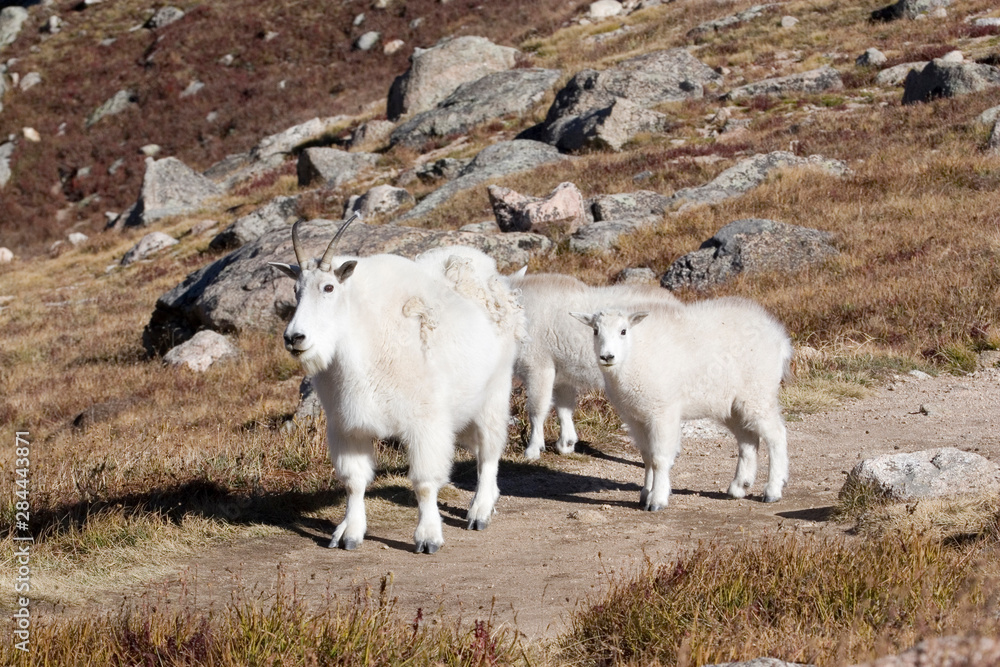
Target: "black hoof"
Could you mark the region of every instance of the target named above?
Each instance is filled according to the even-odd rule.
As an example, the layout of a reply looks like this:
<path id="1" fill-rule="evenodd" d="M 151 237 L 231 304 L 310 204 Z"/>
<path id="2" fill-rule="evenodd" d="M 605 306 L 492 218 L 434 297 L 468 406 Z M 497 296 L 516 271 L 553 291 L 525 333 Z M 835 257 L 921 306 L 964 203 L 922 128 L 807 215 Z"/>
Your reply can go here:
<path id="1" fill-rule="evenodd" d="M 357 549 L 361 546 L 361 541 L 357 541 L 350 539 L 343 538 L 340 543 L 341 548 L 348 551 L 352 551 Z"/>
<path id="2" fill-rule="evenodd" d="M 428 542 L 417 542 L 415 551 L 418 553 L 434 554 L 438 551 L 441 545 L 436 543 Z"/>
<path id="3" fill-rule="evenodd" d="M 469 521 L 467 528 L 469 530 L 479 531 L 486 530 L 489 524 L 489 522 L 482 520 L 476 520 L 474 519 Z"/>
<path id="4" fill-rule="evenodd" d="M 778 497 L 771 496 L 767 495 L 765 495 L 763 499 L 763 502 L 768 503 L 772 503 L 776 502 L 780 500 L 780 496 Z"/>

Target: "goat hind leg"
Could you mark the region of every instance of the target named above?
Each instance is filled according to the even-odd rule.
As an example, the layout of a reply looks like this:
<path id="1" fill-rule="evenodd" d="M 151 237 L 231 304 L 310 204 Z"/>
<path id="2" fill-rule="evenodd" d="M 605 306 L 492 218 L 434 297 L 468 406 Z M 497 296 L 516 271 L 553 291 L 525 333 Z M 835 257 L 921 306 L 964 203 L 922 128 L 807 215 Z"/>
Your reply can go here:
<path id="1" fill-rule="evenodd" d="M 573 415 L 576 403 L 576 389 L 570 385 L 557 385 L 554 390 L 554 400 L 560 427 L 560 434 L 555 446 L 556 451 L 562 455 L 572 454 L 578 439 L 573 420 Z"/>
<path id="2" fill-rule="evenodd" d="M 526 399 L 526 410 L 528 414 L 530 434 L 528 444 L 524 452 L 525 458 L 529 460 L 537 460 L 545 448 L 544 425 L 552 403 L 555 372 L 553 367 L 533 368 L 525 379 Z"/>

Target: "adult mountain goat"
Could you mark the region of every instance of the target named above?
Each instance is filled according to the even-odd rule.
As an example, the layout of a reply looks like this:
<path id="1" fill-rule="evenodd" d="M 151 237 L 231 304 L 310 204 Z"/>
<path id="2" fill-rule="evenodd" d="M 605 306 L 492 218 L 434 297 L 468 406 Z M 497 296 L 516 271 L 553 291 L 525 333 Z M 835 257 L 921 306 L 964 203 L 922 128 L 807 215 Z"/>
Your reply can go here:
<path id="1" fill-rule="evenodd" d="M 669 473 L 680 448 L 681 420 L 712 417 L 726 426 L 737 438 L 739 455 L 735 476 L 727 492 L 734 498 L 744 497 L 756 478 L 758 443 L 765 441 L 769 455 L 768 481 L 764 491 L 764 502 L 779 501 L 788 478 L 786 432 L 778 398 L 781 381 L 788 374 L 793 347 L 782 326 L 755 303 L 741 299 L 725 298 L 686 305 L 660 306 L 637 311 L 633 309 L 607 309 L 593 314 L 573 313 L 576 318 L 593 329 L 593 349 L 605 380 L 605 393 L 627 427 L 645 463 L 645 477 L 639 504 L 651 512 L 667 506 L 671 488 Z"/>
<path id="2" fill-rule="evenodd" d="M 508 285 L 520 290 L 528 322 L 528 337 L 519 349 L 515 372 L 525 385 L 530 434 L 524 454 L 530 461 L 539 458 L 544 448 L 544 421 L 554 402 L 561 431 L 554 447 L 559 454 L 573 453 L 578 437 L 572 418 L 578 392 L 603 388 L 604 381 L 593 351 L 591 336 L 567 314 L 567 310 L 593 312 L 611 306 L 641 308 L 645 305 L 680 303 L 666 289 L 650 285 L 616 285 L 597 287 L 590 286 L 575 278 L 560 274 L 538 274 L 524 275 L 520 272 L 507 278 Z"/>
<path id="3" fill-rule="evenodd" d="M 374 477 L 375 438 L 396 438 L 407 446 L 410 476 L 417 500 L 419 517 L 414 537 L 417 552 L 435 553 L 443 544 L 442 522 L 437 505 L 438 491 L 449 478 L 456 439 L 478 458 L 478 484 L 468 514 L 468 529 L 482 530 L 488 526 L 499 494 L 497 483 L 498 463 L 506 443 L 510 393 L 518 330 L 523 329 L 523 312 L 510 293 L 497 293 L 500 286 L 462 251 L 453 262 L 441 257 L 425 266 L 399 256 L 335 257 L 335 242 L 346 226 L 342 226 L 319 261 L 304 258 L 297 234 L 301 221 L 292 226 L 293 245 L 299 266 L 271 263 L 296 281 L 297 308 L 284 333 L 285 347 L 299 360 L 311 378 L 327 417 L 328 448 L 336 473 L 346 486 L 348 498 L 344 520 L 335 529 L 330 546 L 356 549 L 367 532 L 363 493 Z M 466 295 L 483 293 L 497 297 L 488 303 Z"/>

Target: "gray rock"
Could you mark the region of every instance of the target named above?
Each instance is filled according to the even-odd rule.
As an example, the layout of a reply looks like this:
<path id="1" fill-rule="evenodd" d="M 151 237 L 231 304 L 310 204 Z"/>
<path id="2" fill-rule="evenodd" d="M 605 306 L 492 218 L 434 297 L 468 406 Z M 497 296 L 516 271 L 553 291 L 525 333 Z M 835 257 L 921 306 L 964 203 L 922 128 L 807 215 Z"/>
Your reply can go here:
<path id="1" fill-rule="evenodd" d="M 378 161 L 378 156 L 370 153 L 352 153 L 332 148 L 317 147 L 306 149 L 300 153 L 297 165 L 298 182 L 300 187 L 316 184 L 334 188 L 339 187 L 359 177 L 362 173 L 375 167 Z"/>
<path id="2" fill-rule="evenodd" d="M 817 69 L 791 75 L 763 80 L 733 89 L 722 97 L 727 100 L 734 100 L 765 95 L 782 95 L 790 93 L 816 93 L 843 89 L 843 83 L 838 71 L 828 65 Z"/>
<path id="3" fill-rule="evenodd" d="M 387 115 L 390 120 L 397 120 L 403 116 L 431 109 L 448 96 L 461 84 L 477 80 L 490 73 L 514 68 L 518 51 L 514 48 L 499 46 L 482 37 L 463 36 L 443 40 L 429 49 L 416 48 L 410 58 L 411 64 L 407 72 L 395 79 L 390 89 L 387 104 Z"/>
<path id="4" fill-rule="evenodd" d="M 567 125 L 578 124 L 580 116 L 610 107 L 617 99 L 626 99 L 637 106 L 646 108 L 660 103 L 703 97 L 705 86 L 718 83 L 721 79 L 719 74 L 682 48 L 653 52 L 625 60 L 609 70 L 599 71 L 587 69 L 577 73 L 557 95 L 543 123 L 521 134 L 522 138 L 537 139 L 556 145 L 563 134 Z"/>
<path id="5" fill-rule="evenodd" d="M 0 188 L 3 188 L 9 181 L 12 175 L 10 164 L 10 160 L 17 145 L 12 141 L 0 143 Z"/>
<path id="6" fill-rule="evenodd" d="M 911 648 L 897 655 L 884 656 L 854 667 L 996 667 L 1000 662 L 1000 640 L 990 637 L 968 636 L 946 636 L 932 638 L 921 641 Z"/>
<path id="7" fill-rule="evenodd" d="M 615 278 L 615 283 L 618 284 L 652 285 L 658 282 L 658 277 L 655 271 L 647 267 L 639 268 L 627 268 L 622 270 Z"/>
<path id="8" fill-rule="evenodd" d="M 314 140 L 342 125 L 350 119 L 346 115 L 322 118 L 317 117 L 289 128 L 279 133 L 265 137 L 250 151 L 249 158 L 254 161 L 263 161 L 275 156 L 287 156 L 300 146 L 311 140 Z"/>
<path id="9" fill-rule="evenodd" d="M 985 147 L 987 151 L 995 154 L 1000 153 L 1000 120 L 995 121 L 989 138 Z"/>
<path id="10" fill-rule="evenodd" d="M 911 71 L 921 72 L 927 66 L 928 62 L 924 61 L 905 63 L 881 70 L 876 76 L 875 81 L 878 85 L 891 87 L 902 86 L 909 75 Z"/>
<path id="11" fill-rule="evenodd" d="M 67 239 L 72 246 L 76 247 L 86 242 L 89 238 L 87 235 L 80 232 L 73 232 L 68 235 Z"/>
<path id="12" fill-rule="evenodd" d="M 22 7 L 14 6 L 9 6 L 0 10 L 0 50 L 11 44 L 16 40 L 28 18 L 28 11 Z"/>
<path id="13" fill-rule="evenodd" d="M 369 51 L 378 43 L 381 38 L 381 34 L 376 31 L 368 31 L 359 36 L 352 45 L 355 50 L 365 51 Z"/>
<path id="14" fill-rule="evenodd" d="M 293 417 L 294 422 L 301 424 L 311 420 L 319 419 L 323 414 L 322 404 L 321 404 L 313 386 L 310 377 L 304 377 L 300 384 L 299 391 L 300 399 Z"/>
<path id="15" fill-rule="evenodd" d="M 418 218 L 429 213 L 459 192 L 473 187 L 489 180 L 513 173 L 528 171 L 540 166 L 568 158 L 552 146 L 539 142 L 527 140 L 513 140 L 494 144 L 482 150 L 459 174 L 456 178 L 426 196 L 412 209 L 396 220 L 400 222 Z"/>
<path id="16" fill-rule="evenodd" d="M 724 171 L 712 181 L 705 185 L 679 190 L 671 197 L 676 208 L 702 204 L 716 204 L 731 198 L 741 196 L 762 183 L 774 171 L 781 168 L 816 168 L 833 175 L 842 176 L 849 170 L 843 161 L 824 158 L 817 155 L 801 158 L 785 151 L 778 151 L 766 154 L 757 154 Z"/>
<path id="17" fill-rule="evenodd" d="M 125 253 L 120 262 L 121 266 L 127 266 L 138 261 L 145 259 L 166 248 L 178 244 L 177 240 L 163 232 L 155 231 L 143 236 L 140 241 Z"/>
<path id="18" fill-rule="evenodd" d="M 787 29 L 792 28 L 799 24 L 799 19 L 793 16 L 783 16 L 780 22 L 781 27 Z"/>
<path id="19" fill-rule="evenodd" d="M 212 250 L 219 250 L 236 248 L 256 239 L 268 232 L 282 228 L 289 228 L 290 224 L 295 220 L 297 212 L 298 197 L 279 196 L 247 215 L 236 220 L 212 239 L 209 246 Z"/>
<path id="20" fill-rule="evenodd" d="M 705 34 L 719 31 L 735 27 L 742 24 L 756 19 L 772 11 L 780 5 L 777 4 L 765 4 L 761 5 L 756 5 L 736 14 L 713 20 L 703 23 L 687 32 L 688 38 L 695 38 Z"/>
<path id="21" fill-rule="evenodd" d="M 198 93 L 205 88 L 205 84 L 203 82 L 196 80 L 192 80 L 186 88 L 180 93 L 180 97 L 184 98 L 192 96 Z"/>
<path id="22" fill-rule="evenodd" d="M 992 127 L 1000 118 L 1000 106 L 995 106 L 984 111 L 977 117 L 976 122 L 979 125 L 986 127 Z"/>
<path id="23" fill-rule="evenodd" d="M 904 82 L 903 104 L 909 104 L 919 102 L 926 102 L 939 97 L 953 97 L 1000 86 L 1000 68 L 976 63 L 958 62 L 949 62 L 939 58 L 931 61 L 920 71 L 910 71 Z"/>
<path id="24" fill-rule="evenodd" d="M 648 217 L 658 219 L 662 218 L 670 209 L 673 202 L 672 198 L 662 194 L 646 190 L 641 190 L 636 192 L 605 195 L 599 195 L 592 200 L 592 213 L 595 221 L 604 221 L 613 220 L 625 217 Z"/>
<path id="25" fill-rule="evenodd" d="M 951 0 L 900 0 L 896 3 L 871 12 L 872 21 L 891 21 L 903 18 L 914 19 L 920 15 L 929 13 L 938 8 L 946 7 L 951 4 Z"/>
<path id="26" fill-rule="evenodd" d="M 346 147 L 353 149 L 380 146 L 386 144 L 397 124 L 387 120 L 372 120 L 364 123 L 355 129 Z"/>
<path id="27" fill-rule="evenodd" d="M 664 114 L 644 108 L 626 99 L 616 99 L 608 107 L 591 110 L 580 115 L 571 117 L 567 122 L 557 124 L 550 135 L 550 141 L 562 151 L 574 151 L 586 147 L 620 151 L 626 143 L 640 133 L 662 132 L 668 128 L 669 122 Z"/>
<path id="28" fill-rule="evenodd" d="M 208 199 L 222 195 L 224 190 L 207 178 L 194 171 L 178 159 L 169 157 L 159 160 L 150 157 L 146 159 L 146 170 L 144 175 L 142 189 L 136 204 L 115 222 L 115 227 L 128 226 L 145 226 L 156 220 L 169 216 L 191 213 L 201 208 Z"/>
<path id="29" fill-rule="evenodd" d="M 589 5 L 588 15 L 591 20 L 600 20 L 621 14 L 623 11 L 623 5 L 617 0 L 598 0 Z"/>
<path id="30" fill-rule="evenodd" d="M 392 132 L 391 143 L 418 146 L 432 138 L 464 133 L 483 122 L 513 114 L 524 114 L 542 99 L 546 93 L 556 82 L 561 74 L 558 70 L 533 68 L 529 69 L 515 69 L 489 74 L 475 81 L 462 84 L 434 108 L 415 115 Z"/>
<path id="31" fill-rule="evenodd" d="M 879 67 L 887 62 L 887 57 L 881 51 L 876 48 L 870 48 L 855 59 L 855 64 L 860 67 Z"/>
<path id="32" fill-rule="evenodd" d="M 523 195 L 510 189 L 495 185 L 488 187 L 489 198 L 500 230 L 504 232 L 525 232 L 532 231 L 544 234 L 550 238 L 559 239 L 574 233 L 585 220 L 583 196 L 573 183 L 565 182 L 560 184 L 545 197 L 532 197 Z"/>
<path id="33" fill-rule="evenodd" d="M 406 189 L 385 185 L 379 185 L 370 189 L 364 194 L 356 199 L 345 211 L 345 217 L 351 213 L 356 212 L 360 213 L 363 219 L 379 214 L 390 213 L 404 206 L 414 204 L 416 199 Z"/>
<path id="34" fill-rule="evenodd" d="M 624 217 L 611 220 L 596 222 L 583 226 L 570 238 L 569 247 L 573 252 L 588 254 L 605 252 L 615 247 L 620 237 L 624 235 L 633 233 L 645 227 L 652 225 L 655 221 L 648 217 Z"/>
<path id="35" fill-rule="evenodd" d="M 897 501 L 908 501 L 931 498 L 953 497 L 959 495 L 980 495 L 1000 493 L 1000 467 L 980 455 L 949 447 L 909 453 L 885 455 L 861 461 L 849 473 L 844 485 L 868 485 L 877 493 L 890 500 Z"/>
<path id="36" fill-rule="evenodd" d="M 145 24 L 145 28 L 156 30 L 167 26 L 181 19 L 185 14 L 181 9 L 171 6 L 167 6 L 159 9 L 153 15 Z"/>
<path id="37" fill-rule="evenodd" d="M 172 348 L 164 355 L 163 360 L 168 366 L 186 366 L 189 370 L 200 373 L 205 371 L 217 361 L 238 356 L 239 350 L 226 336 L 210 330 L 203 330 L 198 332 L 190 339 Z"/>
<path id="38" fill-rule="evenodd" d="M 106 117 L 116 115 L 136 106 L 137 97 L 133 91 L 123 89 L 119 91 L 111 98 L 102 104 L 87 118 L 85 123 L 88 128 Z"/>
<path id="39" fill-rule="evenodd" d="M 22 92 L 27 90 L 41 83 L 42 79 L 41 74 L 37 72 L 30 72 L 20 80 L 18 87 Z"/>
<path id="40" fill-rule="evenodd" d="M 459 176 L 464 168 L 468 166 L 472 159 L 442 158 L 417 166 L 414 171 L 416 177 L 425 182 L 431 182 L 443 179 L 447 180 L 451 180 Z"/>
<path id="41" fill-rule="evenodd" d="M 191 274 L 181 283 L 160 297 L 143 334 L 144 345 L 149 352 L 162 353 L 199 330 L 207 328 L 226 333 L 247 330 L 279 331 L 294 309 L 293 281 L 267 265 L 268 261 L 295 262 L 289 229 L 279 229 L 268 233 Z M 372 226 L 357 222 L 345 232 L 338 245 L 341 253 L 362 256 L 380 253 L 390 253 L 411 257 L 431 248 L 447 245 L 467 245 L 479 248 L 495 259 L 502 270 L 523 266 L 531 256 L 550 252 L 554 246 L 547 238 L 534 234 L 479 234 L 466 232 L 426 230 L 392 225 Z M 340 223 L 326 220 L 314 220 L 300 230 L 303 250 L 309 257 L 319 257 L 325 250 Z"/>
<path id="42" fill-rule="evenodd" d="M 675 261 L 661 278 L 661 285 L 671 290 L 686 288 L 701 290 L 714 286 L 742 272 L 778 271 L 794 272 L 838 254 L 837 250 L 830 244 L 833 236 L 829 233 L 770 220 L 758 219 L 743 219 L 726 225 L 696 251 L 686 254 Z"/>

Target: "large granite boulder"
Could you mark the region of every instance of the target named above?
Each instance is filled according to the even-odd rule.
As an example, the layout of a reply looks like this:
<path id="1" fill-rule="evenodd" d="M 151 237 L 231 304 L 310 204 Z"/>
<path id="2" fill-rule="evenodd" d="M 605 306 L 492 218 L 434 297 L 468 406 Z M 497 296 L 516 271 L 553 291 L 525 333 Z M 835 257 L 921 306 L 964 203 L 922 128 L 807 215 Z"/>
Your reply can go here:
<path id="1" fill-rule="evenodd" d="M 490 202 L 500 230 L 504 232 L 518 231 L 523 232 L 534 231 L 555 239 L 560 239 L 575 232 L 586 218 L 582 194 L 574 184 L 564 181 L 545 197 L 533 197 L 524 195 L 507 188 L 495 185 L 488 188 Z"/>
<path id="2" fill-rule="evenodd" d="M 845 482 L 844 489 L 866 487 L 887 500 L 907 502 L 921 499 L 954 497 L 961 495 L 979 496 L 1000 494 L 1000 468 L 981 455 L 949 447 L 916 452 L 885 455 L 863 460 L 854 466 Z"/>
<path id="3" fill-rule="evenodd" d="M 972 62 L 957 62 L 944 60 L 939 58 L 931 61 L 919 71 L 913 70 L 907 76 L 904 82 L 903 104 L 909 104 L 919 102 L 926 102 L 939 97 L 953 97 L 1000 86 L 1000 68 Z"/>
<path id="4" fill-rule="evenodd" d="M 146 159 L 146 169 L 138 202 L 113 223 L 115 227 L 128 226 L 145 226 L 164 217 L 192 213 L 203 207 L 208 200 L 224 193 L 223 189 L 207 178 L 196 172 L 175 157 L 169 157 L 159 160 L 150 157 Z"/>
<path id="5" fill-rule="evenodd" d="M 224 333 L 252 330 L 279 331 L 294 309 L 293 281 L 268 265 L 269 261 L 295 263 L 290 230 L 283 228 L 268 232 L 233 252 L 194 272 L 178 285 L 160 297 L 143 334 L 143 342 L 148 352 L 160 354 L 190 337 L 198 330 L 211 329 Z M 342 254 L 364 256 L 381 253 L 392 253 L 411 258 L 429 249 L 447 245 L 466 245 L 479 248 L 495 259 L 502 271 L 523 266 L 533 254 L 550 252 L 554 244 L 542 235 L 521 233 L 488 234 L 454 231 L 436 231 L 387 225 L 377 227 L 355 222 L 337 244 Z M 302 227 L 300 235 L 304 252 L 311 257 L 321 257 L 340 223 L 318 219 Z"/>
<path id="6" fill-rule="evenodd" d="M 569 141 L 562 136 L 569 131 L 579 133 L 580 116 L 608 109 L 616 100 L 624 99 L 643 109 L 660 103 L 703 97 L 705 86 L 718 83 L 722 78 L 719 74 L 682 48 L 652 52 L 628 59 L 609 69 L 602 71 L 587 69 L 578 72 L 558 93 L 543 122 L 521 134 L 523 138 L 537 139 L 555 145 Z"/>
<path id="7" fill-rule="evenodd" d="M 337 149 L 324 147 L 307 148 L 300 153 L 296 167 L 299 186 L 304 187 L 316 185 L 329 188 L 339 187 L 357 178 L 365 172 L 374 168 L 378 162 L 378 155 L 370 153 L 356 152 L 349 152 Z"/>
<path id="8" fill-rule="evenodd" d="M 661 278 L 661 285 L 669 289 L 690 288 L 701 290 L 714 286 L 740 273 L 768 271 L 794 272 L 837 254 L 837 249 L 831 245 L 832 235 L 825 232 L 765 219 L 745 219 L 733 222 L 720 229 L 714 236 L 703 243 L 699 249 L 676 260 Z"/>
<path id="9" fill-rule="evenodd" d="M 416 48 L 411 56 L 411 66 L 405 73 L 394 80 L 389 92 L 387 104 L 388 119 L 395 121 L 404 116 L 431 109 L 453 92 L 461 84 L 477 80 L 490 73 L 512 69 L 516 64 L 517 49 L 496 45 L 486 38 L 474 36 L 464 36 L 445 39 L 429 49 Z"/>
<path id="10" fill-rule="evenodd" d="M 461 85 L 433 108 L 415 115 L 395 129 L 391 134 L 390 143 L 418 146 L 433 138 L 463 133 L 484 122 L 513 114 L 519 115 L 527 112 L 544 97 L 560 76 L 559 70 L 532 68 L 524 68 L 497 72 Z"/>

